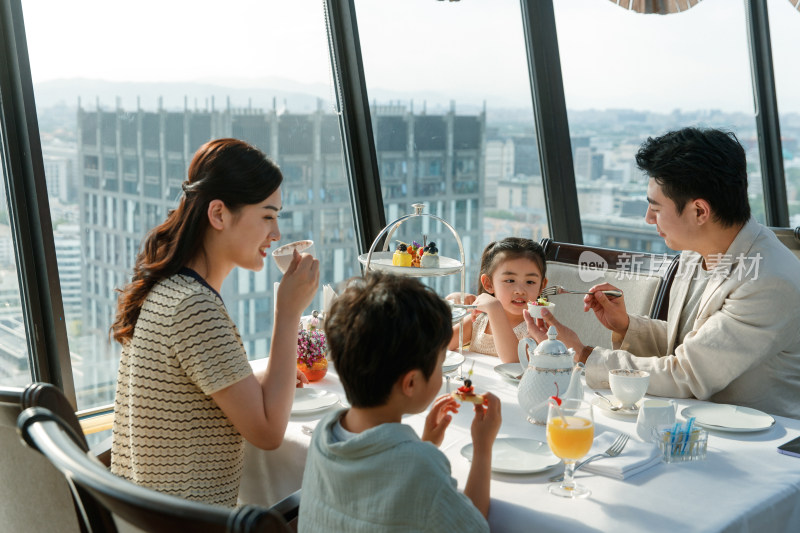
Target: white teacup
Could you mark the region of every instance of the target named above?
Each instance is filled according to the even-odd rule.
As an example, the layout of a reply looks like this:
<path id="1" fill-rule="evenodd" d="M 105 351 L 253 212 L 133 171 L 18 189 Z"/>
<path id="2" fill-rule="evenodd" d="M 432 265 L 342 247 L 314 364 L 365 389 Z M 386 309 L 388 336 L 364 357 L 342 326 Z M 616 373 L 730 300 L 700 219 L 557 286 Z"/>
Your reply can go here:
<path id="1" fill-rule="evenodd" d="M 537 319 L 542 319 L 541 310 L 545 308 L 552 313 L 555 307 L 555 303 L 548 302 L 548 305 L 535 305 L 531 302 L 528 302 L 527 307 L 530 314 L 532 318 Z"/>
<path id="2" fill-rule="evenodd" d="M 650 376 L 649 372 L 639 370 L 619 369 L 609 370 L 609 382 L 611 390 L 616 399 L 620 401 L 622 408 L 630 409 L 634 407 L 637 402 L 642 399 L 648 388 Z"/>
<path id="3" fill-rule="evenodd" d="M 653 430 L 661 426 L 673 426 L 676 420 L 677 405 L 674 400 L 652 399 L 647 399 L 643 401 L 638 414 L 636 429 L 637 435 L 646 442 L 652 442 L 653 438 Z"/>
<path id="4" fill-rule="evenodd" d="M 289 267 L 293 257 L 293 252 L 296 248 L 299 253 L 307 253 L 314 256 L 314 242 L 311 240 L 301 240 L 281 246 L 273 251 L 272 255 L 279 270 L 284 274 Z"/>

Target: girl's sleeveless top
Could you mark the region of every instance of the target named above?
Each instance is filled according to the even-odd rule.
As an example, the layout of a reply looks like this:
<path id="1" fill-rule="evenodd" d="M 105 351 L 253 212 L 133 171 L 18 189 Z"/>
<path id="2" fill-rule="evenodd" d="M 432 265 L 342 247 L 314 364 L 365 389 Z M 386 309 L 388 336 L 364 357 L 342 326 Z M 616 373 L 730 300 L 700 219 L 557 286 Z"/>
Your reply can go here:
<path id="1" fill-rule="evenodd" d="M 472 335 L 470 343 L 470 351 L 489 355 L 498 356 L 492 335 L 485 332 L 488 322 L 488 315 L 482 313 L 475 319 L 472 329 Z M 519 340 L 527 335 L 527 325 L 524 320 L 512 329 Z"/>

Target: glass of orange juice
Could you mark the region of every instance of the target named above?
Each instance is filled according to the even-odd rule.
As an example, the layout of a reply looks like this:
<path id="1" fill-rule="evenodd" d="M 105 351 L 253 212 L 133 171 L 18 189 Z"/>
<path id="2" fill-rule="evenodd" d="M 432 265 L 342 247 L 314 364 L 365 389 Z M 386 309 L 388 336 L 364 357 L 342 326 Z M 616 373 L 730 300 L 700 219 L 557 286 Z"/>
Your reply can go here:
<path id="1" fill-rule="evenodd" d="M 591 491 L 587 488 L 574 482 L 573 476 L 575 463 L 588 453 L 592 445 L 594 436 L 594 426 L 592 406 L 589 402 L 573 399 L 562 400 L 561 405 L 551 399 L 549 405 L 546 434 L 548 444 L 553 454 L 562 459 L 565 464 L 564 480 L 559 484 L 554 484 L 549 487 L 549 492 L 555 495 L 568 498 L 582 498 L 590 495 Z"/>

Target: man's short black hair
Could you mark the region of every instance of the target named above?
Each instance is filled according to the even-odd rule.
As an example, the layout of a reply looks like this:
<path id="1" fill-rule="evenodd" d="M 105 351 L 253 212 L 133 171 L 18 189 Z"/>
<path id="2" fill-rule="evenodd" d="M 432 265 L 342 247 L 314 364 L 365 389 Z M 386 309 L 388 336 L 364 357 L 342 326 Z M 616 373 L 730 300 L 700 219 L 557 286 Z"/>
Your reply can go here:
<path id="1" fill-rule="evenodd" d="M 713 129 L 686 128 L 669 132 L 659 137 L 649 138 L 641 147 L 636 156 L 638 166 L 659 184 L 666 197 L 674 202 L 680 215 L 687 202 L 696 199 L 702 199 L 708 202 L 717 221 L 728 227 L 748 222 L 751 213 L 749 202 L 745 152 L 734 133 Z"/>
<path id="2" fill-rule="evenodd" d="M 452 338 L 452 316 L 450 306 L 432 290 L 414 278 L 370 271 L 367 275 L 349 280 L 347 287 L 332 305 L 325 319 L 324 327 L 329 347 L 329 354 L 341 381 L 349 402 L 355 407 L 373 407 L 385 404 L 394 385 L 400 377 L 409 371 L 419 369 L 427 379 L 434 372 L 439 356 Z"/>

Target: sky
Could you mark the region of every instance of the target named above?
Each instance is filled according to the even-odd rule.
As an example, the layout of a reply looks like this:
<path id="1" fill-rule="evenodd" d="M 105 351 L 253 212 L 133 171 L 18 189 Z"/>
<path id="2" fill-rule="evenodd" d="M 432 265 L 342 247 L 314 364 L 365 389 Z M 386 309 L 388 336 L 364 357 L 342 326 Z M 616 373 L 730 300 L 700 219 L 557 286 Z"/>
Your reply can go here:
<path id="1" fill-rule="evenodd" d="M 265 79 L 279 79 L 331 87 L 322 0 L 231 0 L 224 2 L 204 0 L 139 0 L 135 2 L 26 0 L 22 1 L 34 82 L 75 77 L 121 81 L 212 81 L 233 86 L 264 86 Z M 658 111 L 708 109 L 753 112 L 753 102 L 743 0 L 705 0 L 685 13 L 666 16 L 634 14 L 605 0 L 554 0 L 567 108 L 574 109 L 628 108 Z M 519 0 L 463 0 L 456 2 L 429 0 L 355 0 L 368 90 L 387 98 L 439 98 L 504 107 L 531 106 Z M 795 57 L 800 40 L 800 13 L 786 0 L 768 0 L 780 112 L 800 112 L 800 64 Z"/>

